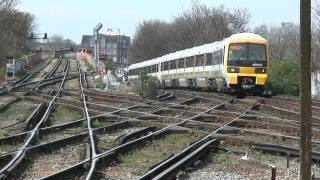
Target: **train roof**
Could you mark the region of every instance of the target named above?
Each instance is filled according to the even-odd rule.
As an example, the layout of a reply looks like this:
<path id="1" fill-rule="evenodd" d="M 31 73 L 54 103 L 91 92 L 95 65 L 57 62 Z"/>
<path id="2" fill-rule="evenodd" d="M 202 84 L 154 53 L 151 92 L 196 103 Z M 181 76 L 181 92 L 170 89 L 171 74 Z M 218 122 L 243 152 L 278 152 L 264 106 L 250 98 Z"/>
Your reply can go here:
<path id="1" fill-rule="evenodd" d="M 234 34 L 229 37 L 222 40 L 223 41 L 218 41 L 211 43 L 206 44 L 199 46 L 178 51 L 171 53 L 149 60 L 130 65 L 128 69 L 133 69 L 156 64 L 160 62 L 164 62 L 169 61 L 174 59 L 178 59 L 197 55 L 202 54 L 213 52 L 213 50 L 215 50 L 223 47 L 226 41 L 227 42 L 231 42 L 235 40 L 242 39 L 253 40 L 257 40 L 266 41 L 266 39 L 265 39 L 259 35 L 251 33 L 237 33 L 239 34 Z"/>
<path id="2" fill-rule="evenodd" d="M 251 39 L 259 39 L 264 40 L 266 39 L 257 34 L 251 33 L 237 33 L 239 34 L 234 34 L 229 37 L 228 40 L 231 40 L 236 38 Z"/>

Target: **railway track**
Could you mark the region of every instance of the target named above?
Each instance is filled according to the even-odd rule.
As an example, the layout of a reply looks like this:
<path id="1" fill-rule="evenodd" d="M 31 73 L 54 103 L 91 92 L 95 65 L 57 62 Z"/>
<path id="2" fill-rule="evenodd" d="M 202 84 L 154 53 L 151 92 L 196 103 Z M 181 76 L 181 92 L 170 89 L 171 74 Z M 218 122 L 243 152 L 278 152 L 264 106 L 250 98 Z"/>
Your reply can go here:
<path id="1" fill-rule="evenodd" d="M 0 179 L 106 179 L 110 178 L 125 179 L 168 179 L 175 178 L 192 167 L 195 169 L 196 164 L 220 153 L 221 149 L 237 150 L 243 153 L 258 150 L 275 154 L 289 154 L 293 156 L 299 155 L 298 143 L 299 137 L 299 121 L 297 111 L 299 107 L 296 99 L 283 97 L 268 99 L 257 97 L 249 97 L 242 99 L 237 99 L 231 96 L 200 91 L 174 90 L 163 91 L 155 100 L 147 100 L 134 95 L 97 91 L 93 88 L 90 73 L 84 71 L 79 61 L 67 58 L 60 58 L 51 60 L 28 77 L 13 86 L 11 90 L 2 94 L 0 98 L 0 111 L 1 117 L 0 146 Z M 313 154 L 312 158 L 316 161 L 320 160 L 320 108 L 315 100 L 313 107 Z"/>

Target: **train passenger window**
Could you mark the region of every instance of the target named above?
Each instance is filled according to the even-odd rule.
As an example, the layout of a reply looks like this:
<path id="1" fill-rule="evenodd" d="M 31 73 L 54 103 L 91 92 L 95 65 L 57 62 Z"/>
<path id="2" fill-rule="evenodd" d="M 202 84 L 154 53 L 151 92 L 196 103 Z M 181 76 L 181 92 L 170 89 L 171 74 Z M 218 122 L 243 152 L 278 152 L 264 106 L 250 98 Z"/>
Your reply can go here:
<path id="1" fill-rule="evenodd" d="M 158 66 L 158 64 L 156 64 L 156 72 L 158 72 L 159 71 Z"/>
<path id="2" fill-rule="evenodd" d="M 206 65 L 212 65 L 212 53 L 207 53 L 206 56 L 207 62 L 206 60 Z"/>
<path id="3" fill-rule="evenodd" d="M 151 68 L 151 73 L 153 73 L 157 71 L 156 69 L 156 65 L 152 65 Z"/>
<path id="4" fill-rule="evenodd" d="M 178 61 L 174 60 L 171 60 L 170 63 L 170 70 L 175 69 L 176 69 L 176 62 Z"/>
<path id="5" fill-rule="evenodd" d="M 224 61 L 224 48 L 222 48 L 220 50 L 221 62 L 223 65 Z"/>
<path id="6" fill-rule="evenodd" d="M 212 59 L 213 57 L 213 65 L 219 64 L 218 63 L 218 59 L 216 59 L 216 51 L 215 51 L 211 54 L 213 55 Z"/>
<path id="7" fill-rule="evenodd" d="M 195 66 L 198 67 L 202 66 L 203 64 L 203 58 L 204 60 L 203 55 L 197 55 L 196 58 L 196 62 Z"/>
<path id="8" fill-rule="evenodd" d="M 169 68 L 169 62 L 167 61 L 168 62 L 164 62 L 164 70 L 168 70 Z"/>
<path id="9" fill-rule="evenodd" d="M 193 67 L 193 56 L 191 57 L 187 57 L 186 62 L 186 67 Z"/>
<path id="10" fill-rule="evenodd" d="M 178 61 L 178 68 L 184 68 L 184 58 L 180 58 Z"/>
<path id="11" fill-rule="evenodd" d="M 221 59 L 219 50 L 217 51 L 215 51 L 214 54 L 214 64 L 220 64 L 221 63 Z"/>
<path id="12" fill-rule="evenodd" d="M 161 71 L 164 71 L 164 63 L 161 63 Z"/>

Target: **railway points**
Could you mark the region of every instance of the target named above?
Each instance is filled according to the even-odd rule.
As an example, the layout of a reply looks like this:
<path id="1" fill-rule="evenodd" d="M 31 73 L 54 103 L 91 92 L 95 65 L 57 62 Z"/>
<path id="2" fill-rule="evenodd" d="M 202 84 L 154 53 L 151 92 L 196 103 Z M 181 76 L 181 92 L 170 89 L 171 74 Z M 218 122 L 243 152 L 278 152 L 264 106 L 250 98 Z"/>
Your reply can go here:
<path id="1" fill-rule="evenodd" d="M 241 99 L 225 94 L 183 89 L 163 89 L 156 99 L 144 99 L 136 95 L 109 91 L 96 91 L 92 78 L 93 74 L 87 70 L 71 54 L 67 58 L 63 57 L 53 58 L 49 60 L 26 80 L 17 84 L 10 90 L 1 93 L 0 102 L 1 125 L 0 138 L 0 179 L 16 178 L 23 179 L 63 179 L 67 178 L 80 179 L 165 179 L 183 176 L 191 177 L 198 176 L 205 177 L 206 172 L 214 171 L 213 176 L 220 173 L 226 176 L 234 175 L 234 177 L 245 178 L 259 177 L 259 173 L 263 173 L 263 177 L 271 177 L 271 170 L 268 164 L 272 163 L 278 168 L 278 178 L 297 178 L 299 148 L 299 117 L 296 111 L 299 107 L 297 99 L 280 96 L 269 98 L 250 96 Z M 312 107 L 313 139 L 312 143 L 313 149 L 312 159 L 316 162 L 320 160 L 320 127 L 319 103 L 315 100 Z M 286 158 L 289 154 L 289 168 L 286 167 Z M 316 165 L 313 170 L 317 175 L 320 171 Z M 255 168 L 248 172 L 251 164 L 255 164 Z M 245 154 L 248 160 L 240 160 Z M 239 167 L 231 172 L 234 166 Z"/>

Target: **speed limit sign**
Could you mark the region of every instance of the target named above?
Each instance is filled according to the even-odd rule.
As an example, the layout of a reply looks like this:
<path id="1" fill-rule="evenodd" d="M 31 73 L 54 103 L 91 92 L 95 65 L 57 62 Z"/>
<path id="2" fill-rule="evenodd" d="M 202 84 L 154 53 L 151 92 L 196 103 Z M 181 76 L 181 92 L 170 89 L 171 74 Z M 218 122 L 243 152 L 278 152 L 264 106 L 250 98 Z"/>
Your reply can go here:
<path id="1" fill-rule="evenodd" d="M 122 68 L 117 68 L 115 71 L 115 75 L 118 77 L 123 77 L 124 76 L 126 71 Z"/>

